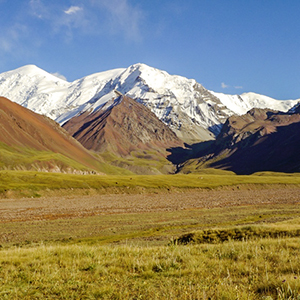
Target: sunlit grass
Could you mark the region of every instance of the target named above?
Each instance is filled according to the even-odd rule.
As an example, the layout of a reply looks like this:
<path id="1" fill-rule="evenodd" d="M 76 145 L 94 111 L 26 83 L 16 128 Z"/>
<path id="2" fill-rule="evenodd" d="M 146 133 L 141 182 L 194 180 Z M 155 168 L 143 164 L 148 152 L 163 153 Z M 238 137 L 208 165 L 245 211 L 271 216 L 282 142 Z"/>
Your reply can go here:
<path id="1" fill-rule="evenodd" d="M 51 169 L 51 163 L 54 167 L 54 165 L 60 166 L 62 171 L 68 168 L 72 168 L 78 170 L 90 170 L 87 167 L 61 154 L 48 151 L 40 151 L 32 149 L 26 148 L 16 148 L 10 147 L 0 142 L 0 168 L 11 169 L 17 168 L 26 170 L 27 169 L 42 169 L 43 167 Z"/>
<path id="2" fill-rule="evenodd" d="M 196 209 L 160 212 L 132 213 L 93 216 L 81 218 L 67 219 L 59 218 L 27 221 L 17 220 L 7 223 L 0 223 L 2 247 L 0 251 L 0 299 L 264 299 L 298 299 L 300 292 L 300 240 L 299 236 L 300 226 L 299 209 L 298 204 L 266 204 L 256 206 L 220 207 L 209 209 Z M 240 176 L 229 174 L 205 174 L 141 176 L 110 176 L 58 174 L 14 171 L 0 171 L 0 187 L 5 195 L 5 190 L 16 191 L 25 196 L 46 194 L 56 190 L 61 194 L 63 190 L 71 194 L 75 190 L 122 193 L 163 192 L 161 193 L 180 192 L 183 197 L 185 189 L 212 189 L 221 187 L 248 188 L 272 188 L 276 185 L 300 186 L 300 174 L 260 174 L 249 176 Z M 186 245 L 179 245 L 179 239 L 185 235 L 192 234 L 193 242 Z M 154 246 L 157 238 L 160 246 Z M 171 237 L 178 241 L 172 243 Z"/>
<path id="3" fill-rule="evenodd" d="M 15 248 L 0 251 L 0 299 L 158 299 L 297 299 L 300 289 L 299 238 L 276 239 L 263 239 L 256 241 L 230 242 L 214 245 L 172 246 L 159 247 L 113 246 L 84 245 L 46 246 L 41 245 L 33 248 Z"/>
<path id="4" fill-rule="evenodd" d="M 152 174 L 150 175 L 159 174 L 167 174 L 175 172 L 175 166 L 169 161 L 165 158 L 166 152 L 164 156 L 160 152 L 145 150 L 139 151 L 132 151 L 129 156 L 125 158 L 115 155 L 110 152 L 99 153 L 98 156 L 104 159 L 104 160 L 112 165 L 116 166 L 133 171 L 136 174 Z"/>
<path id="5" fill-rule="evenodd" d="M 141 192 L 141 189 L 151 190 L 152 189 L 168 191 L 174 189 L 192 189 L 196 188 L 205 189 L 210 189 L 227 186 L 238 186 L 249 185 L 264 186 L 276 184 L 287 185 L 300 185 L 300 175 L 298 174 L 264 175 L 251 175 L 247 176 L 227 174 L 191 174 L 185 175 L 183 174 L 171 175 L 82 175 L 38 172 L 26 171 L 8 171 L 0 171 L 0 193 L 10 190 L 15 190 L 44 191 L 47 189 L 53 190 L 64 189 L 94 189 L 103 192 L 113 189 L 113 193 L 124 193 Z"/>
<path id="6" fill-rule="evenodd" d="M 60 172 L 70 172 L 74 171 L 93 172 L 102 172 L 106 174 L 133 174 L 129 170 L 123 169 L 116 166 L 113 166 L 103 161 L 98 161 L 91 156 L 89 159 L 85 158 L 85 163 L 81 163 L 63 154 L 49 151 L 41 151 L 30 148 L 10 146 L 0 142 L 0 170 L 27 170 L 36 171 L 45 170 L 50 171 L 58 168 Z"/>

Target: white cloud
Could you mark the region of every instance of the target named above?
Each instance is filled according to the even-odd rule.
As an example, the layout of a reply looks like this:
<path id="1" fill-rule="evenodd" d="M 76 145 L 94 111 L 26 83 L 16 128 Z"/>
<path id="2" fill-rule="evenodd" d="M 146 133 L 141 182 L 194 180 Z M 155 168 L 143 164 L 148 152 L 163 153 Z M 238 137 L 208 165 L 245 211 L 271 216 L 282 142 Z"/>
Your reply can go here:
<path id="1" fill-rule="evenodd" d="M 31 13 L 36 17 L 40 19 L 43 19 L 46 15 L 47 17 L 48 11 L 44 5 L 42 4 L 40 0 L 30 0 L 29 4 L 31 9 Z"/>
<path id="2" fill-rule="evenodd" d="M 64 13 L 69 15 L 74 14 L 75 14 L 83 9 L 83 8 L 76 6 L 71 6 L 69 9 L 64 11 Z"/>
<path id="3" fill-rule="evenodd" d="M 50 33 L 56 35 L 60 35 L 68 42 L 72 40 L 77 31 L 87 35 L 94 35 L 99 36 L 103 35 L 116 36 L 122 35 L 125 39 L 136 42 L 142 40 L 142 34 L 141 27 L 144 16 L 143 12 L 137 5 L 133 5 L 130 0 L 87 0 L 78 5 L 73 5 L 65 8 L 62 3 L 58 1 L 52 2 L 44 0 L 30 0 L 29 4 L 31 16 L 39 19 L 50 27 Z"/>
<path id="4" fill-rule="evenodd" d="M 228 85 L 223 82 L 222 81 L 221 86 L 224 90 L 225 89 L 229 87 L 229 85 Z"/>
<path id="5" fill-rule="evenodd" d="M 67 78 L 63 75 L 58 72 L 54 72 L 56 73 L 50 73 L 60 79 L 67 81 Z"/>
<path id="6" fill-rule="evenodd" d="M 60 35 L 64 40 L 68 42 L 72 40 L 75 30 L 80 30 L 85 31 L 87 27 L 91 27 L 88 18 L 85 14 L 83 7 L 75 6 L 71 6 L 66 9 L 61 2 L 48 2 L 40 0 L 30 0 L 30 3 L 31 15 L 39 19 L 44 22 L 44 25 L 49 26 L 50 33 L 56 35 Z"/>

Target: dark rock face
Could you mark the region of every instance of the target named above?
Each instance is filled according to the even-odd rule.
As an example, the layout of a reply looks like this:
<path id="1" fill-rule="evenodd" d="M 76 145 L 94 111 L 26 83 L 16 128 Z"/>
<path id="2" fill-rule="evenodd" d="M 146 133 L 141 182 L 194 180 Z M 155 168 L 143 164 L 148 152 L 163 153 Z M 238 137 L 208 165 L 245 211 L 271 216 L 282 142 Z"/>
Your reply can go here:
<path id="1" fill-rule="evenodd" d="M 231 170 L 239 174 L 249 174 L 260 171 L 296 172 L 300 172 L 300 158 L 299 154 L 300 144 L 300 138 L 299 134 L 300 130 L 300 121 L 289 125 L 278 127 L 276 132 L 262 136 L 257 136 L 245 147 L 238 148 L 227 157 L 211 165 L 213 167 Z"/>
<path id="2" fill-rule="evenodd" d="M 292 114 L 260 109 L 253 109 L 243 116 L 234 116 L 229 118 L 226 122 L 222 130 L 215 143 L 215 157 L 227 151 L 226 157 L 210 165 L 213 167 L 228 169 L 240 174 L 248 174 L 259 171 L 300 172 L 300 158 L 299 154 L 300 138 L 300 113 L 294 113 Z"/>
<path id="3" fill-rule="evenodd" d="M 87 112 L 73 118 L 62 126 L 85 147 L 96 152 L 103 152 L 108 151 L 124 157 L 130 154 L 130 152 L 137 150 L 157 150 L 163 153 L 167 148 L 179 146 L 183 146 L 183 143 L 170 128 L 163 123 L 147 108 L 143 105 L 126 96 L 119 96 L 118 98 L 109 102 L 101 109 L 93 113 Z"/>
<path id="4" fill-rule="evenodd" d="M 228 118 L 216 140 L 204 143 L 195 144 L 191 147 L 187 149 L 175 149 L 170 156 L 170 160 L 177 162 L 179 171 L 187 172 L 191 166 L 198 169 L 202 166 L 233 171 L 238 174 L 249 174 L 261 171 L 292 172 L 300 172 L 300 157 L 299 153 L 300 145 L 300 113 L 296 110 L 293 112 L 285 113 L 263 109 L 251 109 L 247 114 L 240 116 L 233 116 Z M 185 159 L 177 159 L 182 157 Z"/>

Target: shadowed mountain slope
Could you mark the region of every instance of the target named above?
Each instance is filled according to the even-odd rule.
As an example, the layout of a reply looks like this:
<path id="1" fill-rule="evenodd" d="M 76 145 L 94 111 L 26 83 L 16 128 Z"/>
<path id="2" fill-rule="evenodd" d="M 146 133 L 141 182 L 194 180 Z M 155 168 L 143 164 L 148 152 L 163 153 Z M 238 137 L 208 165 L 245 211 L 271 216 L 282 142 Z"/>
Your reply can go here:
<path id="1" fill-rule="evenodd" d="M 300 113 L 289 114 L 259 109 L 252 109 L 245 115 L 239 117 L 235 116 L 228 119 L 216 143 L 220 150 L 225 148 L 230 150 L 228 157 L 220 160 L 210 165 L 213 167 L 229 169 L 239 174 L 248 174 L 259 171 L 299 172 L 300 172 L 300 158 L 299 154 L 300 144 Z"/>
<path id="2" fill-rule="evenodd" d="M 276 132 L 267 135 L 253 143 L 252 143 L 247 147 L 239 149 L 226 158 L 210 165 L 213 167 L 231 170 L 238 174 L 249 174 L 260 171 L 292 172 L 300 172 L 300 156 L 299 158 L 300 140 L 299 134 L 300 128 L 300 122 L 277 128 Z"/>
<path id="3" fill-rule="evenodd" d="M 188 170 L 206 167 L 218 168 L 233 171 L 238 174 L 249 174 L 260 171 L 296 172 L 300 172 L 300 158 L 299 154 L 300 144 L 300 114 L 296 109 L 294 113 L 285 113 L 261 109 L 251 109 L 247 114 L 240 116 L 233 116 L 228 118 L 216 140 L 206 147 L 200 143 L 196 148 L 199 152 L 191 151 L 190 158 L 195 158 L 182 164 L 181 171 L 186 172 Z"/>

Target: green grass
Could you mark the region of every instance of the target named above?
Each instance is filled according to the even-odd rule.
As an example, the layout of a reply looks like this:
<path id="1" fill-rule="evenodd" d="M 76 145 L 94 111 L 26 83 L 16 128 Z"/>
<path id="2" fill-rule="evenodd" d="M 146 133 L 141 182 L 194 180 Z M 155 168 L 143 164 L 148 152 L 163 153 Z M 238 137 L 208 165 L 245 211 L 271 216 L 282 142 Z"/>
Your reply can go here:
<path id="1" fill-rule="evenodd" d="M 166 191 L 176 189 L 192 189 L 196 188 L 205 189 L 210 189 L 227 186 L 236 186 L 241 187 L 248 185 L 264 186 L 277 184 L 284 185 L 300 185 L 300 175 L 298 174 L 265 175 L 260 175 L 241 176 L 229 174 L 230 175 L 204 174 L 192 174 L 184 175 L 184 174 L 170 175 L 84 175 L 49 173 L 26 171 L 13 171 L 7 170 L 5 171 L 0 171 L 0 194 L 3 194 L 9 190 L 16 191 L 42 192 L 48 190 L 92 189 L 102 192 L 127 193 L 138 193 L 145 190 L 151 191 L 156 190 L 162 190 Z"/>
<path id="2" fill-rule="evenodd" d="M 169 161 L 162 155 L 155 151 L 145 151 L 132 151 L 128 157 L 124 158 L 113 154 L 109 152 L 98 154 L 98 156 L 104 159 L 108 163 L 114 166 L 117 166 L 121 168 L 127 169 L 131 171 L 136 174 L 150 174 L 148 175 L 174 173 L 175 169 L 174 165 Z"/>
<path id="3" fill-rule="evenodd" d="M 51 168 L 51 163 L 54 167 L 54 165 L 60 166 L 62 170 L 69 168 L 80 170 L 88 170 L 89 168 L 61 154 L 48 151 L 40 151 L 32 149 L 26 148 L 16 148 L 10 147 L 0 142 L 0 168 L 11 169 L 19 168 L 20 169 L 41 169 L 45 167 Z"/>
<path id="4" fill-rule="evenodd" d="M 219 172 L 220 175 L 222 171 L 223 172 L 227 172 L 230 173 L 235 174 L 234 172 L 217 169 L 211 169 L 211 167 L 210 167 L 213 163 L 218 161 L 224 158 L 229 154 L 225 152 L 222 155 L 212 158 L 207 161 L 206 161 L 202 159 L 195 158 L 197 159 L 190 159 L 186 161 L 181 165 L 180 169 L 180 173 L 186 174 L 193 173 L 199 173 L 206 172 L 205 170 L 209 169 L 210 170 L 216 170 L 212 172 Z"/>
<path id="5" fill-rule="evenodd" d="M 245 240 L 252 239 L 288 237 L 300 237 L 300 225 L 297 229 L 295 228 L 289 229 L 280 227 L 268 226 L 259 226 L 247 226 L 230 228 L 222 229 L 212 229 L 197 231 L 185 234 L 176 239 L 171 242 L 177 244 L 203 244 L 210 243 L 214 244 L 232 240 L 242 241 Z"/>
<path id="6" fill-rule="evenodd" d="M 210 209 L 194 209 L 165 212 L 132 213 L 94 216 L 69 219 L 59 218 L 27 221 L 17 220 L 7 223 L 0 223 L 0 236 L 2 248 L 0 252 L 0 299 L 251 299 L 298 299 L 300 292 L 300 240 L 298 236 L 300 225 L 300 209 L 298 204 L 262 204 L 258 206 L 226 207 Z M 0 171 L 0 190 L 3 196 L 8 196 L 8 191 L 14 192 L 12 196 L 39 197 L 57 191 L 57 195 L 70 195 L 82 192 L 109 193 L 160 193 L 178 192 L 184 195 L 185 190 L 194 189 L 235 188 L 272 188 L 278 185 L 294 185 L 298 187 L 300 183 L 300 174 L 285 174 L 261 173 L 249 176 L 238 176 L 231 173 L 217 173 L 209 170 L 201 174 L 112 176 L 58 174 L 21 171 Z M 194 240 L 193 244 L 183 245 L 169 244 L 170 241 L 191 234 Z"/>
<path id="7" fill-rule="evenodd" d="M 101 215 L 67 219 L 62 216 L 57 219 L 46 218 L 27 221 L 17 220 L 6 223 L 0 222 L 0 299 L 208 299 L 300 299 L 300 239 L 298 235 L 300 228 L 300 207 L 298 203 L 278 204 L 266 204 L 206 209 L 194 209 Z M 212 188 L 273 188 L 279 185 L 294 185 L 298 187 L 300 183 L 300 174 L 275 174 L 269 173 L 246 176 L 240 176 L 229 174 L 205 174 L 141 176 L 110 176 L 54 174 L 32 172 L 0 171 L 0 188 L 18 192 L 24 196 L 47 194 L 57 190 L 59 195 L 72 193 L 72 189 L 84 192 L 144 193 L 157 192 L 165 194 L 173 191 L 184 197 L 186 189 Z M 195 242 L 178 246 L 180 238 L 191 234 Z M 177 239 L 177 243 L 169 243 Z"/>
<path id="8" fill-rule="evenodd" d="M 60 172 L 65 172 L 69 173 L 75 171 L 91 172 L 95 171 L 102 172 L 106 174 L 120 174 L 129 175 L 133 173 L 125 169 L 120 168 L 116 166 L 113 166 L 103 161 L 103 162 L 91 159 L 85 163 L 94 168 L 92 168 L 78 162 L 62 154 L 49 151 L 39 151 L 34 149 L 14 146 L 12 147 L 0 142 L 0 170 L 29 170 L 36 171 L 45 170 L 50 171 L 59 169 Z"/>

